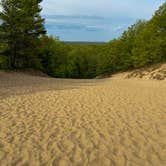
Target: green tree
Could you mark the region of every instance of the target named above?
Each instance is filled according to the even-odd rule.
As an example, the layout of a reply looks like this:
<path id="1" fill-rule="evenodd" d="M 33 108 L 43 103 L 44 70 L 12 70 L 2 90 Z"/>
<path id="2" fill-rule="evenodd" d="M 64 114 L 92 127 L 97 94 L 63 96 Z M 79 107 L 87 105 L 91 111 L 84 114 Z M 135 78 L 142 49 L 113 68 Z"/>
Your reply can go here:
<path id="1" fill-rule="evenodd" d="M 166 53 L 165 55 L 166 49 L 166 3 L 164 3 L 155 13 L 151 20 L 149 20 L 145 25 L 143 29 L 143 27 L 141 28 L 140 26 L 140 30 L 138 34 L 137 32 L 137 37 L 136 37 L 134 42 L 135 44 L 133 49 L 132 50 L 133 58 L 132 56 L 133 66 L 136 67 L 141 67 L 161 62 L 166 60 Z"/>
<path id="2" fill-rule="evenodd" d="M 40 17 L 41 8 L 38 4 L 42 1 L 36 0 L 1 0 L 1 5 L 3 10 L 0 14 L 0 21 L 1 19 L 2 23 L 0 26 L 0 31 L 1 41 L 7 43 L 8 47 L 6 48 L 8 49 L 9 63 L 11 68 L 30 67 L 32 67 L 39 66 L 38 62 L 39 58 L 35 55 L 39 42 L 39 38 L 41 34 L 45 34 L 45 29 L 43 25 L 44 21 L 45 20 Z"/>
<path id="3" fill-rule="evenodd" d="M 42 70 L 46 73 L 52 76 L 57 77 L 67 77 L 67 71 L 68 49 L 69 49 L 68 45 L 67 45 L 62 42 L 57 38 L 45 36 L 42 36 L 40 43 L 40 55 L 41 61 L 43 68 Z"/>

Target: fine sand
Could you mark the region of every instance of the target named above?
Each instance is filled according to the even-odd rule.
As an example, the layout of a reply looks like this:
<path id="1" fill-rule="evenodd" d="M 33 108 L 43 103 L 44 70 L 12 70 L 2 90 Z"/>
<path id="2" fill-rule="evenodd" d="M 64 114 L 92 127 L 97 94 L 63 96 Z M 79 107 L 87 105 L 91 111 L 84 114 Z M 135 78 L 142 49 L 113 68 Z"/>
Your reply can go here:
<path id="1" fill-rule="evenodd" d="M 56 79 L 45 77 L 32 76 L 19 73 L 13 73 L 0 72 L 0 166 L 9 166 L 13 165 L 20 166 L 166 166 L 166 81 L 139 80 L 135 79 L 124 79 L 120 76 L 101 80 L 70 80 Z"/>

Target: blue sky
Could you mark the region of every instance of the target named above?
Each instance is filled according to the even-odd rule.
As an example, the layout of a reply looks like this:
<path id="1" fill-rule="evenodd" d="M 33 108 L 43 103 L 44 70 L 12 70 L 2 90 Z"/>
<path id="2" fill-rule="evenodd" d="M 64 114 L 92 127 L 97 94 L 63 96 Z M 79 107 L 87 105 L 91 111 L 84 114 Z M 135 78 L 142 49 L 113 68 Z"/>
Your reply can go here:
<path id="1" fill-rule="evenodd" d="M 127 29 L 131 25 L 135 23 L 138 19 L 142 19 L 147 20 L 151 18 L 154 13 L 166 0 L 105 0 L 44 0 L 41 4 L 43 8 L 42 15 L 45 19 L 45 24 L 47 31 L 49 35 L 58 36 L 61 40 L 70 41 L 108 41 L 121 35 L 123 31 Z"/>
<path id="2" fill-rule="evenodd" d="M 139 19 L 150 19 L 155 10 L 165 1 L 163 0 L 104 0 L 44 0 L 41 5 L 43 6 L 42 16 L 46 18 L 45 24 L 49 35 L 58 36 L 61 40 L 70 41 L 108 41 L 121 35 L 122 32 L 129 26 Z"/>
<path id="3" fill-rule="evenodd" d="M 135 23 L 138 19 L 142 19 L 147 20 L 151 18 L 154 13 L 166 0 L 44 0 L 41 4 L 43 8 L 42 15 L 45 19 L 45 24 L 48 34 L 54 36 L 58 36 L 61 40 L 70 41 L 109 41 L 120 36 L 124 30 L 125 30 L 131 25 Z M 2 9 L 0 5 L 0 12 Z"/>
<path id="4" fill-rule="evenodd" d="M 48 34 L 51 35 L 60 37 L 61 40 L 70 41 L 108 41 L 112 39 L 120 36 L 125 29 L 129 26 L 133 24 L 139 19 L 144 19 L 146 20 L 151 18 L 154 13 L 158 8 L 161 4 L 165 2 L 165 0 L 109 0 L 44 0 L 41 4 L 43 8 L 42 15 L 45 19 L 45 25 L 47 29 Z"/>

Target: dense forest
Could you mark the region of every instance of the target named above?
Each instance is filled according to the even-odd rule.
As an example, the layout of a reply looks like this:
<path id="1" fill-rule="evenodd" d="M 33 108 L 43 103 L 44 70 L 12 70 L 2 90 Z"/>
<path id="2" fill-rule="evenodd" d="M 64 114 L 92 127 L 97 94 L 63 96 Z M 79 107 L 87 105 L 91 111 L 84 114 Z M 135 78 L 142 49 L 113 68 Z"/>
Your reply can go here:
<path id="1" fill-rule="evenodd" d="M 2 12 L 0 12 L 0 69 L 20 69 L 31 68 L 38 69 L 51 76 L 63 78 L 93 78 L 99 75 L 106 75 L 121 71 L 148 66 L 157 63 L 166 61 L 166 2 L 157 10 L 151 19 L 147 21 L 139 20 L 125 31 L 122 36 L 117 39 L 112 40 L 108 43 L 66 43 L 59 40 L 58 38 L 47 35 L 44 25 L 44 20 L 41 16 L 40 13 L 42 9 L 40 5 L 41 0 L 1 0 Z"/>

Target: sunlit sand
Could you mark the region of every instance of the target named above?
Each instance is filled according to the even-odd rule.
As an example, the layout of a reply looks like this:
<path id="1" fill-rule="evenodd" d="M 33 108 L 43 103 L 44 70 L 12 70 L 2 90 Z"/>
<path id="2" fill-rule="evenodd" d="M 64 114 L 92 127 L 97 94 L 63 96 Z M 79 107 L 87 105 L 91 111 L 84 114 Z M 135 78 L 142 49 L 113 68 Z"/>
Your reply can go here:
<path id="1" fill-rule="evenodd" d="M 51 165 L 56 166 L 149 166 L 166 166 L 166 81 L 139 80 L 133 79 L 125 79 L 121 76 L 111 78 L 102 80 L 64 80 L 45 77 L 31 76 L 23 74 L 10 73 L 0 72 L 0 166 L 10 165 L 31 166 Z"/>

